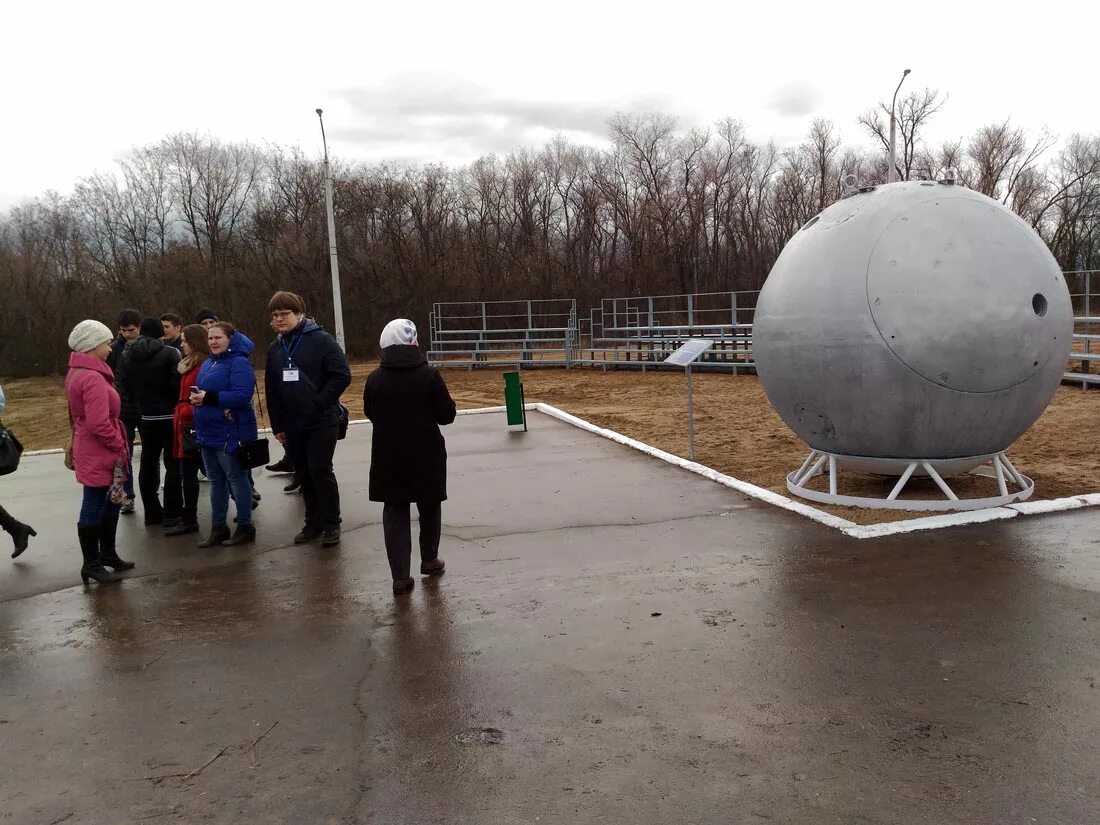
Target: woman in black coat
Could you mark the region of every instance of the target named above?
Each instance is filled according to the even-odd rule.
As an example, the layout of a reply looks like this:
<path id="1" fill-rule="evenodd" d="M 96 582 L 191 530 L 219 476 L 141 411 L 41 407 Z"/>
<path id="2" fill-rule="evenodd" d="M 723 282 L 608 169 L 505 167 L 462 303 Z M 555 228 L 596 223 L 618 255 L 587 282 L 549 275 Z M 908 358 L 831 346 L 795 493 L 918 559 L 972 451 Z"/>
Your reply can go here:
<path id="1" fill-rule="evenodd" d="M 373 425 L 369 499 L 384 503 L 383 519 L 384 535 L 396 595 L 412 590 L 410 503 L 417 503 L 420 525 L 421 575 L 442 575 L 445 564 L 438 556 L 441 527 L 441 502 L 446 500 L 446 446 L 439 426 L 453 423 L 457 409 L 438 370 L 428 364 L 417 343 L 417 332 L 413 322 L 401 318 L 388 323 L 381 336 L 381 366 L 368 377 L 364 390 L 364 412 Z"/>

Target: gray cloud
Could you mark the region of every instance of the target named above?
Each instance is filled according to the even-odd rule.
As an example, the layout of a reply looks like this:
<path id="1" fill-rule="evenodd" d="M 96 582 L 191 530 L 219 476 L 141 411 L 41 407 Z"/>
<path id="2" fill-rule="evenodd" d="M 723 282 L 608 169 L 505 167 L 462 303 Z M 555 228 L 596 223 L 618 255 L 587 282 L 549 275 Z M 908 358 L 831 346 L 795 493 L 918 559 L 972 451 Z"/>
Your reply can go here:
<path id="1" fill-rule="evenodd" d="M 607 138 L 607 122 L 617 111 L 640 112 L 657 111 L 674 113 L 672 100 L 639 97 L 595 103 L 560 100 L 541 100 L 504 96 L 475 85 L 435 75 L 402 74 L 380 88 L 348 88 L 339 94 L 352 110 L 352 122 L 339 129 L 341 141 L 432 145 L 445 154 L 474 156 L 491 153 L 503 154 L 515 148 L 530 145 L 539 134 L 562 132 L 575 134 L 581 140 Z"/>
<path id="2" fill-rule="evenodd" d="M 767 103 L 767 107 L 783 117 L 801 117 L 810 114 L 816 110 L 820 101 L 820 93 L 810 82 L 796 81 L 782 86 L 775 91 Z"/>

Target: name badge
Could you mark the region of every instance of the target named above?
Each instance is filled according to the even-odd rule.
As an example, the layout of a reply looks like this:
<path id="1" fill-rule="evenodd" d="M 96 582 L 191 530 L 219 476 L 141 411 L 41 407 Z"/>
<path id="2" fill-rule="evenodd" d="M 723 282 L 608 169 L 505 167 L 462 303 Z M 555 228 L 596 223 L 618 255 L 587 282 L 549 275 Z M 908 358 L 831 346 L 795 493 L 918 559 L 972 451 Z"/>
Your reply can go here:
<path id="1" fill-rule="evenodd" d="M 299 369 L 283 369 L 283 382 L 297 382 L 299 379 Z"/>

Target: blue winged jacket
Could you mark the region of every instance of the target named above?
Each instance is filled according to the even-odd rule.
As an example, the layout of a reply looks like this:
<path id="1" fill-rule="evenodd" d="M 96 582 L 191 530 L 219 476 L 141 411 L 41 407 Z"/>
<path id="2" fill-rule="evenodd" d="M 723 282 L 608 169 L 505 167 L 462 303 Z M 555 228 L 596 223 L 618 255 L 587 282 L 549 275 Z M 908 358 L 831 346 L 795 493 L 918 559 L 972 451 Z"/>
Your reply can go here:
<path id="1" fill-rule="evenodd" d="M 200 445 L 234 454 L 241 442 L 257 439 L 257 421 L 252 401 L 256 385 L 255 372 L 249 360 L 254 348 L 253 342 L 241 333 L 237 331 L 231 338 L 228 350 L 220 355 L 208 357 L 200 369 L 196 385 L 206 393 L 203 405 L 195 408 L 194 417 L 197 440 Z"/>

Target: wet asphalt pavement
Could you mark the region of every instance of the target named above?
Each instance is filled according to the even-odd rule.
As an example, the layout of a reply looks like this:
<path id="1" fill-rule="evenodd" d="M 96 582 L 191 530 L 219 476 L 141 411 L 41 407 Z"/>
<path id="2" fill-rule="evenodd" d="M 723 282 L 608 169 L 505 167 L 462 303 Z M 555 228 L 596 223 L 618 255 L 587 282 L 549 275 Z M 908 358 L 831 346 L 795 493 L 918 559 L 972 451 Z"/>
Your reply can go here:
<path id="1" fill-rule="evenodd" d="M 122 585 L 82 587 L 74 526 L 80 491 L 58 456 L 28 458 L 17 475 L 0 480 L 0 502 L 40 531 L 25 556 L 0 568 L 0 823 L 244 822 L 255 823 L 1088 823 L 1100 820 L 1100 703 L 1098 515 L 1087 511 L 860 542 L 554 420 L 533 414 L 531 433 L 510 436 L 500 415 L 463 416 L 449 431 L 451 500 L 444 506 L 444 578 L 419 581 L 411 597 L 393 598 L 381 535 L 381 507 L 366 501 L 370 427 L 356 426 L 337 452 L 346 525 L 339 549 L 289 545 L 301 519 L 301 499 L 280 493 L 285 478 L 260 473 L 259 544 L 249 549 L 199 550 L 195 535 L 165 541 L 131 517 L 120 527 L 119 551 L 139 564 Z"/>

